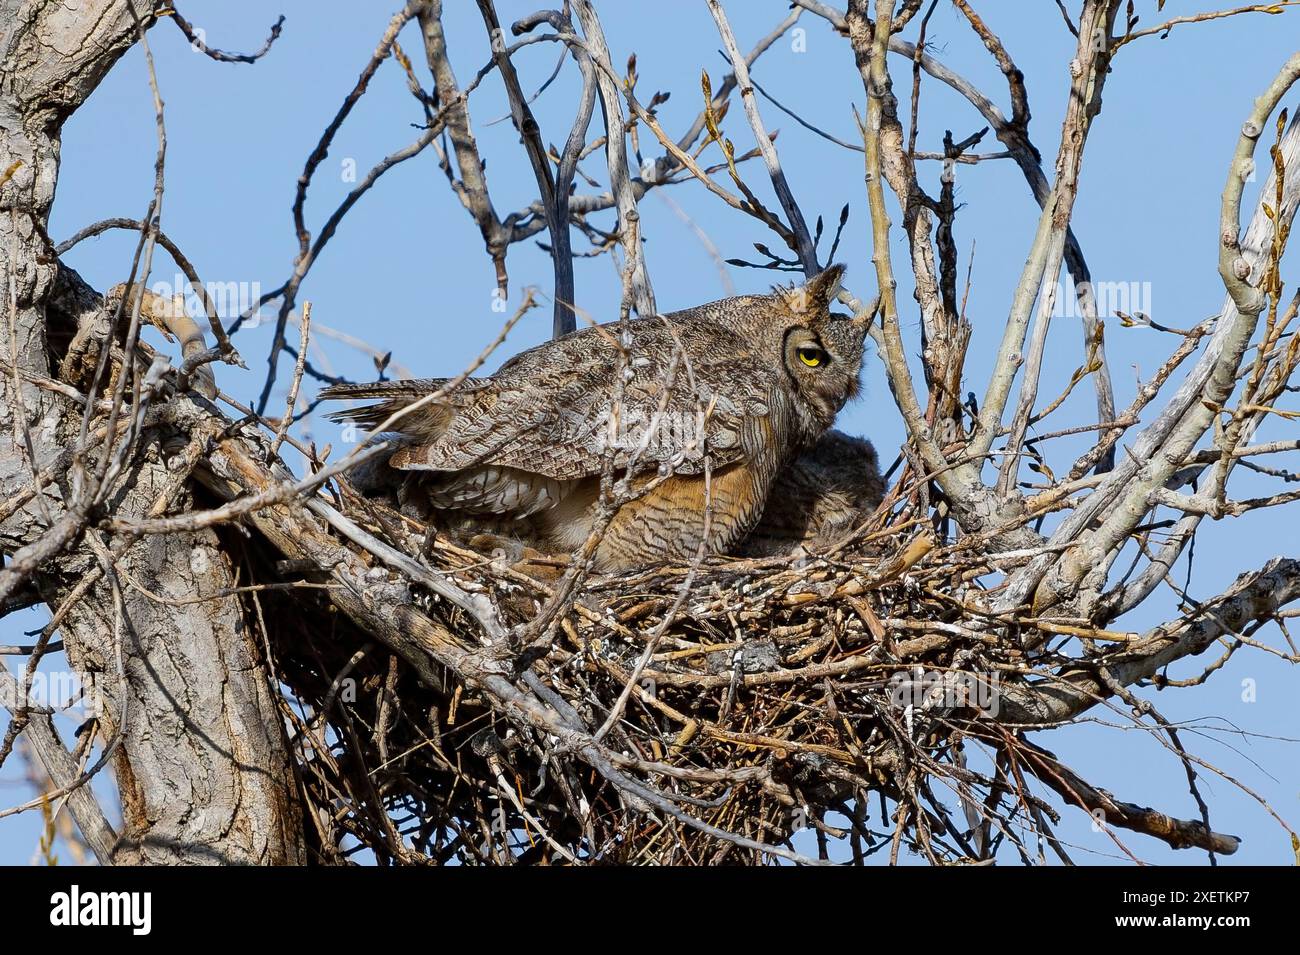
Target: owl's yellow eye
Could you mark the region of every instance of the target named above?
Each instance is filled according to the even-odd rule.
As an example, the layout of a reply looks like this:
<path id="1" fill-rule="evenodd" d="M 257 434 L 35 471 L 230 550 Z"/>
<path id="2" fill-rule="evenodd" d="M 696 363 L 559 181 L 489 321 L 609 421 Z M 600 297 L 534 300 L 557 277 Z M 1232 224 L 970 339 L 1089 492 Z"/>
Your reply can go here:
<path id="1" fill-rule="evenodd" d="M 810 347 L 804 347 L 796 350 L 796 354 L 801 362 L 808 367 L 817 367 L 824 363 L 826 357 L 824 352 L 819 349 Z"/>

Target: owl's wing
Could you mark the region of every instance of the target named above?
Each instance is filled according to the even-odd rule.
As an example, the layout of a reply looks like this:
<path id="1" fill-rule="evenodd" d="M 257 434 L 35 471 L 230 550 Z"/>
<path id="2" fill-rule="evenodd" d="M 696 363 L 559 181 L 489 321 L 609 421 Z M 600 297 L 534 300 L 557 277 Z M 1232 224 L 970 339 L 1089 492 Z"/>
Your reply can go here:
<path id="1" fill-rule="evenodd" d="M 612 448 L 615 468 L 625 468 L 635 461 L 638 470 L 653 470 L 665 463 L 678 473 L 701 473 L 706 452 L 714 469 L 741 459 L 753 443 L 746 440 L 746 429 L 755 427 L 754 417 L 768 414 L 770 400 L 737 404 L 730 395 L 670 395 L 661 407 L 662 389 L 646 390 L 629 385 L 620 403 L 611 390 L 574 387 L 547 390 L 545 394 L 492 385 L 458 407 L 438 439 L 417 441 L 398 450 L 390 460 L 391 466 L 402 469 L 454 471 L 487 464 L 520 469 L 558 479 L 573 479 L 601 473 L 607 452 Z"/>
<path id="2" fill-rule="evenodd" d="M 745 458 L 764 441 L 764 420 L 782 411 L 775 369 L 763 366 L 734 335 L 716 327 L 669 330 L 661 320 L 641 320 L 631 323 L 635 331 L 620 402 L 613 379 L 617 373 L 616 325 L 593 328 L 518 355 L 491 378 L 479 380 L 473 389 L 455 393 L 436 429 L 417 430 L 398 425 L 413 441 L 392 455 L 390 466 L 408 470 L 457 471 L 485 465 L 513 468 L 564 481 L 601 473 L 607 451 L 612 448 L 615 467 L 654 470 L 664 464 L 678 473 L 703 473 L 705 454 L 715 469 Z M 680 341 L 681 355 L 671 376 L 672 357 Z"/>

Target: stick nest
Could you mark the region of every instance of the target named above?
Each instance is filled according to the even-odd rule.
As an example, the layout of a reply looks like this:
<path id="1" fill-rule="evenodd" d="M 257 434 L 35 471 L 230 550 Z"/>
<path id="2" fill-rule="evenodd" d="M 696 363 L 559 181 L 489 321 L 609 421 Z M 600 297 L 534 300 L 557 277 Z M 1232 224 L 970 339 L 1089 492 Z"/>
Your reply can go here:
<path id="1" fill-rule="evenodd" d="M 965 546 L 936 548 L 929 523 L 912 517 L 906 487 L 895 487 L 873 520 L 832 555 L 760 560 L 712 560 L 701 565 L 586 578 L 563 600 L 566 578 L 544 581 L 436 535 L 384 505 L 346 492 L 337 504 L 354 521 L 467 591 L 490 599 L 516 643 L 496 652 L 500 673 L 596 739 L 593 752 L 495 707 L 492 695 L 443 666 L 434 686 L 332 609 L 326 589 L 264 591 L 261 612 L 276 615 L 274 658 L 320 860 L 339 863 L 369 849 L 384 863 L 752 863 L 826 854 L 829 840 L 845 840 L 856 861 L 905 847 L 936 862 L 971 861 L 989 840 L 1015 839 L 1015 816 L 1052 810 L 1019 794 L 1012 774 L 984 776 L 965 767 L 967 738 L 1007 740 L 1011 734 L 989 721 L 998 683 L 1025 670 L 1018 641 L 990 634 L 985 620 L 971 610 L 981 566 Z M 472 647 L 484 643 L 478 622 L 452 603 L 414 587 L 413 595 L 428 616 Z M 282 579 L 284 567 L 266 566 L 266 577 Z M 967 806 L 967 820 L 952 813 L 954 804 Z"/>

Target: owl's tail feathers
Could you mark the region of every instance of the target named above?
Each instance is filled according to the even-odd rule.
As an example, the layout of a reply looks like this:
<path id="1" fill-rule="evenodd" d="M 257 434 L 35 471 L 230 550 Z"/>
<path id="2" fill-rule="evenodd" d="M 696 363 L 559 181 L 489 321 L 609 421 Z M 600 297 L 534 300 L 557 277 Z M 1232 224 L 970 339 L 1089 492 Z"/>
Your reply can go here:
<path id="1" fill-rule="evenodd" d="M 331 412 L 326 417 L 336 422 L 355 422 L 368 428 L 378 427 L 395 414 L 443 388 L 450 379 L 406 379 L 368 383 L 343 383 L 331 385 L 320 392 L 320 398 L 357 400 L 386 399 L 374 404 Z M 443 430 L 450 415 L 447 401 L 441 398 L 428 402 L 393 423 L 391 430 L 413 436 L 435 436 Z M 474 381 L 470 378 L 461 387 L 473 387 Z"/>
<path id="2" fill-rule="evenodd" d="M 388 381 L 353 383 L 340 383 L 329 385 L 320 392 L 320 397 L 328 399 L 352 399 L 405 398 L 413 400 L 435 391 L 444 385 L 450 379 L 401 379 Z"/>

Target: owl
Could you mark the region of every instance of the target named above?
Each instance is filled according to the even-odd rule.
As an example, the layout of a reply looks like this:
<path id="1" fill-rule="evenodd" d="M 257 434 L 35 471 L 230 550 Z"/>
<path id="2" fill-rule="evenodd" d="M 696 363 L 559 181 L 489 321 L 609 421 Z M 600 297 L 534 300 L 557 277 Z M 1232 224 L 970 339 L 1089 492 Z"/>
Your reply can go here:
<path id="1" fill-rule="evenodd" d="M 797 552 L 820 553 L 844 537 L 870 516 L 882 499 L 884 487 L 879 471 L 876 451 L 869 441 L 832 429 L 778 473 L 761 519 L 739 547 L 740 555 L 768 557 L 793 554 Z"/>
<path id="2" fill-rule="evenodd" d="M 492 376 L 468 379 L 429 402 L 448 382 L 447 378 L 335 385 L 322 392 L 323 398 L 379 399 L 378 403 L 335 412 L 331 418 L 376 428 L 394 414 L 426 398 L 394 424 L 397 447 L 367 480 L 400 485 L 400 497 L 423 504 L 434 523 L 516 525 L 532 544 L 556 554 L 581 548 L 601 517 L 601 478 L 607 461 L 628 495 L 601 535 L 593 557 L 595 569 L 610 572 L 689 560 L 700 550 L 720 554 L 734 549 L 759 522 L 779 471 L 826 432 L 845 402 L 857 394 L 867 319 L 835 317 L 829 311 L 844 269 L 834 265 L 801 286 L 775 288 L 771 294 L 738 296 L 659 316 L 584 328 L 514 356 Z"/>

